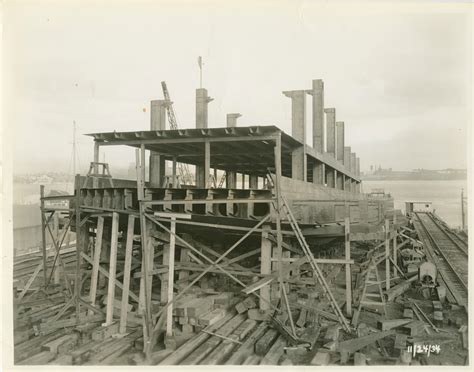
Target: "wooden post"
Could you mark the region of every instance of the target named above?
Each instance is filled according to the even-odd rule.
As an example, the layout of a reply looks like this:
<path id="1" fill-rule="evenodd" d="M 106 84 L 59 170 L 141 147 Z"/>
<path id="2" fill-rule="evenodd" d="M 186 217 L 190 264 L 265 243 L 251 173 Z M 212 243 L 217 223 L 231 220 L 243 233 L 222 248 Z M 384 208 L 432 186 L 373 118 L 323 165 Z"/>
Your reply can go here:
<path id="1" fill-rule="evenodd" d="M 262 229 L 261 246 L 261 263 L 260 261 L 261 273 L 263 275 L 267 275 L 271 274 L 271 264 L 272 246 L 271 242 L 268 238 L 268 231 L 272 228 L 268 225 L 264 225 Z M 260 310 L 266 310 L 270 309 L 270 286 L 266 284 L 260 291 L 260 297 L 259 304 Z"/>
<path id="2" fill-rule="evenodd" d="M 93 168 L 94 174 L 92 185 L 94 189 L 98 187 L 98 179 L 96 176 L 99 172 L 99 167 L 97 163 L 99 162 L 99 142 L 95 141 L 94 144 L 94 163 L 95 163 Z"/>
<path id="3" fill-rule="evenodd" d="M 461 224 L 462 231 L 465 231 L 465 221 L 464 198 L 464 191 L 462 188 L 461 195 L 461 208 L 462 226 Z"/>
<path id="4" fill-rule="evenodd" d="M 128 219 L 128 223 L 125 254 L 124 273 L 123 286 L 121 303 L 120 322 L 119 330 L 120 334 L 126 333 L 127 320 L 128 314 L 129 296 L 131 269 L 132 255 L 134 235 L 135 215 L 129 215 Z"/>
<path id="5" fill-rule="evenodd" d="M 105 325 L 107 326 L 113 323 L 113 313 L 115 296 L 116 274 L 117 252 L 118 241 L 119 215 L 117 212 L 113 212 L 112 217 L 112 224 L 111 245 L 109 265 L 109 269 L 108 292 L 107 297 L 106 320 Z"/>
<path id="6" fill-rule="evenodd" d="M 346 289 L 346 315 L 351 317 L 352 313 L 352 280 L 351 267 L 349 263 L 346 263 L 345 268 L 346 286 L 345 291 Z M 351 259 L 350 244 L 350 221 L 349 217 L 345 217 L 345 258 L 347 262 Z"/>
<path id="7" fill-rule="evenodd" d="M 99 216 L 97 220 L 97 225 L 95 243 L 93 262 L 92 268 L 90 289 L 90 293 L 89 293 L 91 305 L 94 306 L 95 304 L 97 290 L 99 269 L 103 235 L 104 225 L 104 217 Z M 89 309 L 89 314 L 92 315 L 93 311 Z"/>
<path id="8" fill-rule="evenodd" d="M 210 143 L 211 142 L 207 141 L 205 143 L 205 149 L 204 168 L 204 181 L 205 183 L 204 188 L 208 188 L 209 186 L 210 166 Z"/>
<path id="9" fill-rule="evenodd" d="M 43 266 L 44 284 L 46 288 L 48 279 L 47 270 L 47 264 L 46 243 L 46 223 L 44 207 L 44 185 L 40 185 L 40 207 L 41 213 L 42 235 L 42 244 Z"/>
<path id="10" fill-rule="evenodd" d="M 141 159 L 140 163 L 141 167 L 141 178 L 143 190 L 144 190 L 145 186 L 146 174 L 146 166 L 145 149 L 145 145 L 143 144 L 141 144 Z"/>
<path id="11" fill-rule="evenodd" d="M 76 236 L 76 266 L 74 296 L 76 304 L 76 318 L 79 322 L 80 310 L 80 300 L 81 265 L 81 254 L 83 242 L 83 231 L 84 227 L 81 227 L 81 215 L 80 210 L 81 198 L 81 194 L 80 175 L 76 173 L 75 180 L 75 200 Z M 64 272 L 66 281 L 68 280 L 66 271 Z"/>
<path id="12" fill-rule="evenodd" d="M 397 251 L 397 227 L 396 225 L 397 221 L 396 212 L 394 209 L 393 225 L 394 223 L 393 232 L 393 263 L 397 264 L 397 260 L 398 256 Z M 393 265 L 393 276 L 396 277 L 398 273 L 397 274 L 397 269 L 395 265 Z"/>
<path id="13" fill-rule="evenodd" d="M 61 248 L 60 241 L 59 220 L 58 212 L 54 212 L 53 217 L 53 232 L 54 238 L 57 243 L 59 246 L 59 248 Z M 58 264 L 58 266 L 54 271 L 54 284 L 59 284 L 60 275 L 59 266 Z"/>
<path id="14" fill-rule="evenodd" d="M 137 182 L 137 192 L 138 200 L 143 200 L 144 196 L 143 186 L 142 177 L 142 168 L 140 156 L 140 150 L 136 148 L 135 155 L 136 170 Z"/>
<path id="15" fill-rule="evenodd" d="M 173 333 L 173 304 L 174 276 L 175 249 L 175 245 L 176 223 L 176 217 L 172 217 L 171 222 L 170 231 L 171 229 L 168 262 L 168 303 L 172 303 L 167 307 L 166 330 L 166 336 L 172 337 Z"/>
<path id="16" fill-rule="evenodd" d="M 385 263 L 386 283 L 386 290 L 390 289 L 390 259 L 389 261 L 390 255 L 390 246 L 389 233 L 390 223 L 388 219 L 386 219 L 385 222 Z"/>
<path id="17" fill-rule="evenodd" d="M 162 275 L 161 273 L 161 281 L 160 298 L 160 302 L 163 306 L 164 305 L 168 302 L 168 275 L 167 273 L 163 273 Z M 163 246 L 163 252 L 162 259 L 163 265 L 167 265 L 169 261 L 170 248 L 170 244 L 166 243 Z M 171 241 L 171 236 L 170 239 Z"/>
<path id="18" fill-rule="evenodd" d="M 281 192 L 280 188 L 281 168 L 281 135 L 280 133 L 276 139 L 274 151 L 275 157 L 275 178 L 276 210 L 275 216 L 277 233 L 277 248 L 278 270 L 279 282 L 280 290 L 283 284 L 282 265 L 282 247 L 283 239 L 281 229 L 281 218 L 280 214 L 281 208 Z"/>

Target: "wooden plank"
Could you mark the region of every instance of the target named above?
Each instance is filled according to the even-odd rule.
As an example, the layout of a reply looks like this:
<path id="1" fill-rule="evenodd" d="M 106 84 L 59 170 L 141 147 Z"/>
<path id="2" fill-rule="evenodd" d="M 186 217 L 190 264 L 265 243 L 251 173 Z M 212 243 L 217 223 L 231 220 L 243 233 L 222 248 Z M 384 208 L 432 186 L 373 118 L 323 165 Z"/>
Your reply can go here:
<path id="1" fill-rule="evenodd" d="M 95 305 L 97 289 L 99 269 L 100 265 L 100 257 L 101 253 L 102 243 L 104 224 L 104 217 L 99 216 L 97 222 L 97 227 L 95 241 L 94 255 L 92 264 L 92 268 L 90 290 L 90 299 L 91 305 Z M 90 315 L 92 312 L 92 310 L 89 310 Z"/>
<path id="2" fill-rule="evenodd" d="M 399 327 L 408 323 L 411 322 L 411 319 L 384 319 L 377 322 L 377 326 L 380 330 L 384 331 Z"/>
<path id="3" fill-rule="evenodd" d="M 268 323 L 262 322 L 257 328 L 238 349 L 232 353 L 232 354 L 225 364 L 228 365 L 237 365 L 242 363 L 249 354 L 253 353 L 254 345 L 257 340 L 262 336 L 263 336 L 266 331 L 268 327 Z"/>
<path id="4" fill-rule="evenodd" d="M 216 365 L 221 364 L 227 359 L 234 349 L 239 346 L 238 342 L 246 337 L 246 336 L 256 325 L 256 321 L 251 320 L 247 319 L 235 329 L 229 337 L 230 340 L 225 340 L 200 363 L 203 365 Z"/>
<path id="5" fill-rule="evenodd" d="M 109 276 L 107 298 L 106 318 L 105 325 L 111 325 L 113 321 L 113 312 L 115 296 L 116 276 L 117 253 L 118 243 L 119 214 L 114 211 L 112 218 L 112 228 L 111 243 L 109 265 Z"/>
<path id="6" fill-rule="evenodd" d="M 388 219 L 386 219 L 385 222 L 385 265 L 386 285 L 386 290 L 390 290 L 390 259 L 389 261 L 390 255 L 390 246 L 389 233 L 390 223 Z"/>
<path id="7" fill-rule="evenodd" d="M 286 346 L 286 341 L 284 337 L 280 335 L 271 347 L 264 357 L 260 363 L 260 365 L 277 365 L 278 361 L 283 354 L 284 352 L 284 346 Z"/>
<path id="8" fill-rule="evenodd" d="M 47 351 L 43 351 L 38 354 L 32 356 L 23 360 L 18 363 L 20 365 L 42 365 L 46 364 L 52 360 L 56 357 L 56 354 L 52 352 Z"/>
<path id="9" fill-rule="evenodd" d="M 352 353 L 361 349 L 364 347 L 369 345 L 379 340 L 389 336 L 395 334 L 395 330 L 387 330 L 389 331 L 378 332 L 357 338 L 345 341 L 339 343 L 337 349 L 339 352 Z"/>
<path id="10" fill-rule="evenodd" d="M 274 341 L 278 338 L 279 334 L 277 330 L 275 329 L 269 329 L 255 344 L 255 353 L 260 356 L 265 356 L 267 352 L 268 352 Z"/>
<path id="11" fill-rule="evenodd" d="M 345 264 L 345 279 L 346 287 L 345 285 L 346 303 L 346 315 L 351 318 L 352 312 L 352 279 L 351 268 L 350 264 Z M 350 247 L 350 220 L 347 216 L 345 219 L 345 260 L 351 260 Z"/>
<path id="12" fill-rule="evenodd" d="M 173 322 L 173 316 L 172 318 L 173 310 L 174 281 L 175 252 L 176 232 L 176 218 L 172 216 L 170 223 L 170 231 L 171 229 L 170 238 L 169 250 L 168 261 L 168 289 L 167 300 L 170 304 L 167 309 L 166 334 L 168 336 L 172 336 L 173 332 L 172 330 Z"/>
<path id="13" fill-rule="evenodd" d="M 260 255 L 260 273 L 263 275 L 270 275 L 272 270 L 271 266 L 272 248 L 272 243 L 270 239 L 268 239 L 268 232 L 271 228 L 268 224 L 263 227 Z M 270 285 L 264 285 L 260 290 L 260 298 L 259 300 L 260 310 L 266 310 L 270 309 Z"/>
<path id="14" fill-rule="evenodd" d="M 170 355 L 161 361 L 159 365 L 174 365 L 178 364 L 183 360 L 203 343 L 210 338 L 210 335 L 205 333 L 200 333 L 186 342 Z M 204 328 L 210 332 L 214 332 L 224 324 L 230 321 L 236 314 L 229 313 L 220 321 L 211 326 Z"/>
<path id="15" fill-rule="evenodd" d="M 222 341 L 222 339 L 216 336 L 212 336 L 201 345 L 184 360 L 182 364 L 190 365 L 194 365 L 198 364 L 218 346 Z M 239 314 L 233 318 L 228 322 L 216 331 L 218 334 L 226 337 L 236 328 L 244 321 L 245 317 Z"/>
<path id="16" fill-rule="evenodd" d="M 22 291 L 18 297 L 18 300 L 16 301 L 20 302 L 22 300 L 26 293 L 29 289 L 40 271 L 43 269 L 44 265 L 43 263 L 39 263 L 36 268 L 35 270 L 29 279 L 27 283 L 24 287 Z"/>
<path id="17" fill-rule="evenodd" d="M 129 215 L 128 220 L 128 224 L 126 242 L 123 285 L 121 304 L 120 319 L 119 332 L 123 335 L 126 331 L 128 313 L 128 309 L 129 301 L 128 303 L 130 283 L 131 269 L 132 255 L 134 234 L 135 216 L 133 215 Z"/>

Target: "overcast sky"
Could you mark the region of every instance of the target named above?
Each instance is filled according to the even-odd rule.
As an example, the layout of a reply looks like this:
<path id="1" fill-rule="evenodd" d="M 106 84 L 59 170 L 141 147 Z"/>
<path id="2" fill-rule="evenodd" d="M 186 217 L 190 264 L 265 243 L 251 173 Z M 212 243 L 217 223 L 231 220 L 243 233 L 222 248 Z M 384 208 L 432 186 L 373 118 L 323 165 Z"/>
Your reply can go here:
<path id="1" fill-rule="evenodd" d="M 471 49 L 471 20 L 468 5 L 453 7 L 432 3 L 419 7 L 389 4 L 364 6 L 311 1 L 273 2 L 256 1 L 206 5 L 189 2 L 179 6 L 174 2 L 34 2 L 9 1 L 4 8 L 4 75 L 7 85 L 6 130 L 13 140 L 14 172 L 58 171 L 71 172 L 72 122 L 77 122 L 81 171 L 85 172 L 93 152 L 92 139 L 79 134 L 94 132 L 149 130 L 149 100 L 162 98 L 160 81 L 167 81 L 181 128 L 195 127 L 195 89 L 199 85 L 198 55 L 204 58 L 204 85 L 215 100 L 209 104 L 209 127 L 225 126 L 225 113 L 240 112 L 239 125 L 276 125 L 291 134 L 291 105 L 281 91 L 311 88 L 311 79 L 323 79 L 325 86 L 325 107 L 336 107 L 336 119 L 346 122 L 346 142 L 361 159 L 361 170 L 367 170 L 371 163 L 402 170 L 418 168 L 463 168 L 467 166 L 467 133 L 470 115 Z M 125 167 L 133 160 L 132 152 L 119 153 L 108 149 L 106 156 L 111 165 Z M 311 115 L 308 111 L 307 126 L 311 127 Z"/>

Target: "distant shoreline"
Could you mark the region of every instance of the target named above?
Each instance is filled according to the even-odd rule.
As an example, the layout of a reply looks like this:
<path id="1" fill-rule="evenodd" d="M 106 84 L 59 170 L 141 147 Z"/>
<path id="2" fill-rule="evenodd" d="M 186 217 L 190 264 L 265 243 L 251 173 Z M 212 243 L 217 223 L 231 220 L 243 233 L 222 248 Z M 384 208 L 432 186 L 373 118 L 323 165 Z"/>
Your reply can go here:
<path id="1" fill-rule="evenodd" d="M 363 181 L 425 181 L 429 180 L 434 181 L 450 181 L 454 180 L 467 181 L 467 177 L 458 177 L 452 176 L 454 177 L 444 176 L 435 176 L 415 177 L 417 176 L 409 177 L 401 177 L 379 176 L 362 176 L 361 179 Z"/>

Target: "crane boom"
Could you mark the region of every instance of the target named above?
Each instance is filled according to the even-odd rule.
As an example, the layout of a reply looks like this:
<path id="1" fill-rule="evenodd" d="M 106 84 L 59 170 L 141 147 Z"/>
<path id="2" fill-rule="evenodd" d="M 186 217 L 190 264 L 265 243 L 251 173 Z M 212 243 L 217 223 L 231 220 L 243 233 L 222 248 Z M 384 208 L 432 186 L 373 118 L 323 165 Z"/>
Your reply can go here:
<path id="1" fill-rule="evenodd" d="M 194 183 L 194 178 L 192 174 L 189 170 L 187 163 L 178 163 L 177 165 L 182 181 L 186 185 L 190 185 Z M 178 126 L 176 117 L 172 103 L 170 103 L 167 107 L 168 121 L 172 130 L 177 130 Z M 167 87 L 166 82 L 162 80 L 161 84 L 165 100 L 171 102 L 170 96 Z"/>

